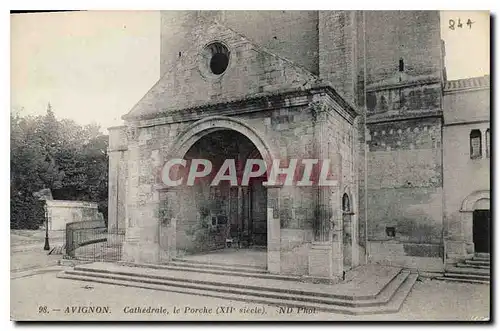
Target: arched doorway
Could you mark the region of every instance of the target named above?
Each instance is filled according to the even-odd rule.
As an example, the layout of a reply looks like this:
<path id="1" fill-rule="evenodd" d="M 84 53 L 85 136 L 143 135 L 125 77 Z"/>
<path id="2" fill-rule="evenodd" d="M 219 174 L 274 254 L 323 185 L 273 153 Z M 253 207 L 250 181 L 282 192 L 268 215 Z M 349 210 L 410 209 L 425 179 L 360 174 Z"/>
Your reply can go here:
<path id="1" fill-rule="evenodd" d="M 224 249 L 243 248 L 267 248 L 267 189 L 261 184 L 266 180 L 265 176 L 250 179 L 247 185 L 241 185 L 244 168 L 249 156 L 253 159 L 263 159 L 251 141 L 242 134 L 233 130 L 218 130 L 202 137 L 191 146 L 184 156 L 187 163 L 183 177 L 185 186 L 180 189 L 181 217 L 177 225 L 177 249 L 190 253 L 198 253 Z M 194 160 L 208 160 L 211 165 L 211 172 L 202 178 L 198 178 L 190 185 L 185 185 L 188 178 L 188 171 L 203 170 L 204 166 L 196 168 L 192 165 Z M 217 175 L 227 160 L 234 160 L 236 183 L 225 179 L 216 182 Z M 228 175 L 233 171 L 229 169 L 223 172 Z"/>
<path id="2" fill-rule="evenodd" d="M 182 158 L 189 162 L 195 159 L 208 159 L 212 164 L 212 171 L 206 177 L 196 180 L 190 188 L 183 185 L 175 190 L 179 197 L 179 209 L 175 227 L 175 244 L 177 255 L 194 255 L 202 253 L 206 256 L 214 252 L 229 251 L 259 251 L 259 255 L 251 253 L 237 256 L 235 264 L 262 266 L 273 272 L 279 268 L 279 261 L 273 253 L 277 248 L 267 244 L 276 241 L 280 234 L 276 226 L 269 231 L 270 227 L 267 221 L 267 208 L 268 204 L 267 189 L 262 184 L 266 179 L 266 172 L 259 178 L 252 178 L 247 185 L 239 185 L 247 159 L 261 159 L 265 165 L 272 163 L 273 158 L 269 148 L 257 132 L 240 120 L 219 116 L 215 116 L 195 122 L 177 138 L 165 159 Z M 222 180 L 214 184 L 214 178 L 226 159 L 234 159 L 238 181 L 238 186 L 228 180 Z M 260 261 L 247 261 L 253 257 Z M 227 254 L 224 258 L 236 258 Z M 268 254 L 271 246 L 273 251 Z M 272 262 L 268 263 L 272 256 Z"/>
<path id="3" fill-rule="evenodd" d="M 480 191 L 476 191 L 467 196 L 462 203 L 461 209 L 464 237 L 466 241 L 468 254 L 473 253 L 490 253 L 490 224 L 491 220 L 490 205 L 490 194 L 489 190 L 482 190 Z"/>
<path id="4" fill-rule="evenodd" d="M 473 219 L 473 235 L 474 249 L 475 253 L 490 253 L 490 224 L 491 220 L 490 207 L 490 203 L 489 199 L 480 199 L 474 204 Z"/>
<path id="5" fill-rule="evenodd" d="M 349 270 L 352 266 L 352 211 L 351 202 L 348 194 L 344 193 L 342 197 L 342 203 L 343 225 L 343 260 L 344 270 Z"/>

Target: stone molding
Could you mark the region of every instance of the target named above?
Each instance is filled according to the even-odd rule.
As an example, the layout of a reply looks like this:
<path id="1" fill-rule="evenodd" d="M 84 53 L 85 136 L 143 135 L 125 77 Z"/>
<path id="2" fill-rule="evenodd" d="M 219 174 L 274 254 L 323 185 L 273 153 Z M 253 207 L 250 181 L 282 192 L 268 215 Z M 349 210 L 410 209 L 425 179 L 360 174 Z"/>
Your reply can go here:
<path id="1" fill-rule="evenodd" d="M 490 191 L 488 190 L 477 190 L 479 191 L 475 191 L 466 197 L 463 201 L 461 207 L 460 212 L 473 212 L 474 210 L 474 204 L 478 201 L 482 199 L 490 199 Z"/>

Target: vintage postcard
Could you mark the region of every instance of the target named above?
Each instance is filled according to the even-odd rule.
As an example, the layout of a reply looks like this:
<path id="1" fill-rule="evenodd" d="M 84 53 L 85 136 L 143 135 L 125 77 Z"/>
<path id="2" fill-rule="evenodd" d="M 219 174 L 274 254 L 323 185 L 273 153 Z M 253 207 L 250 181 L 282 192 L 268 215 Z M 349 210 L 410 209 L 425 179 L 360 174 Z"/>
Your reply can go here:
<path id="1" fill-rule="evenodd" d="M 491 210 L 490 205 L 490 13 L 486 11 L 190 11 L 103 11 L 35 13 L 11 13 L 10 217 L 11 239 L 10 318 L 15 321 L 435 321 L 490 321 Z"/>

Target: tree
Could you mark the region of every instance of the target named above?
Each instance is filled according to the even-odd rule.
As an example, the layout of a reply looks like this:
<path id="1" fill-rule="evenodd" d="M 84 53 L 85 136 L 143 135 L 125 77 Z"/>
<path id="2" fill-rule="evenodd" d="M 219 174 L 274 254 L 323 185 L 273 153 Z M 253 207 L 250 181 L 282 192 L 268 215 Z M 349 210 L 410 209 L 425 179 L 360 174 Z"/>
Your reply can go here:
<path id="1" fill-rule="evenodd" d="M 107 153 L 108 137 L 100 132 L 100 127 L 96 124 L 82 126 L 69 119 L 57 120 L 49 102 L 45 116 L 21 116 L 20 112 L 11 112 L 11 228 L 37 228 L 44 220 L 43 214 L 40 217 L 39 204 L 33 194 L 42 189 L 51 189 L 54 199 L 89 201 L 97 202 L 102 213 L 107 219 L 107 199 L 108 157 Z"/>

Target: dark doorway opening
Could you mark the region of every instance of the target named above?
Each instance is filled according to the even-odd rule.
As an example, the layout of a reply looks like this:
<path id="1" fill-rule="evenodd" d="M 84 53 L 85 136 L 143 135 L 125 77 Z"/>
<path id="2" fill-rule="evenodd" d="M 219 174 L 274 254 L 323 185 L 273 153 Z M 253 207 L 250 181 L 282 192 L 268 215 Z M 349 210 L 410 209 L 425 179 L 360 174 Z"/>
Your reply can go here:
<path id="1" fill-rule="evenodd" d="M 490 225 L 491 217 L 490 210 L 474 210 L 473 215 L 473 240 L 475 248 L 475 253 L 490 253 Z"/>
<path id="2" fill-rule="evenodd" d="M 177 249 L 193 254 L 220 250 L 249 249 L 262 249 L 267 247 L 267 189 L 262 183 L 266 181 L 266 175 L 256 178 L 252 177 L 248 184 L 241 185 L 247 159 L 262 159 L 261 155 L 253 143 L 245 136 L 237 131 L 229 130 L 219 130 L 201 137 L 188 151 L 184 157 L 187 161 L 186 169 L 190 169 L 189 163 L 196 159 L 208 160 L 213 165 L 210 173 L 202 178 L 197 178 L 192 185 L 186 185 L 178 191 L 182 194 L 181 203 L 182 221 L 177 223 L 176 234 L 176 241 Z M 217 183 L 211 183 L 227 160 L 234 160 L 235 173 L 238 180 L 238 186 L 228 180 L 223 180 Z"/>
<path id="3" fill-rule="evenodd" d="M 250 204 L 248 221 L 245 227 L 248 229 L 248 234 L 252 241 L 252 244 L 258 246 L 267 246 L 267 190 L 263 184 L 266 180 L 265 176 L 259 178 L 255 178 L 250 181 L 249 190 L 249 202 Z"/>

